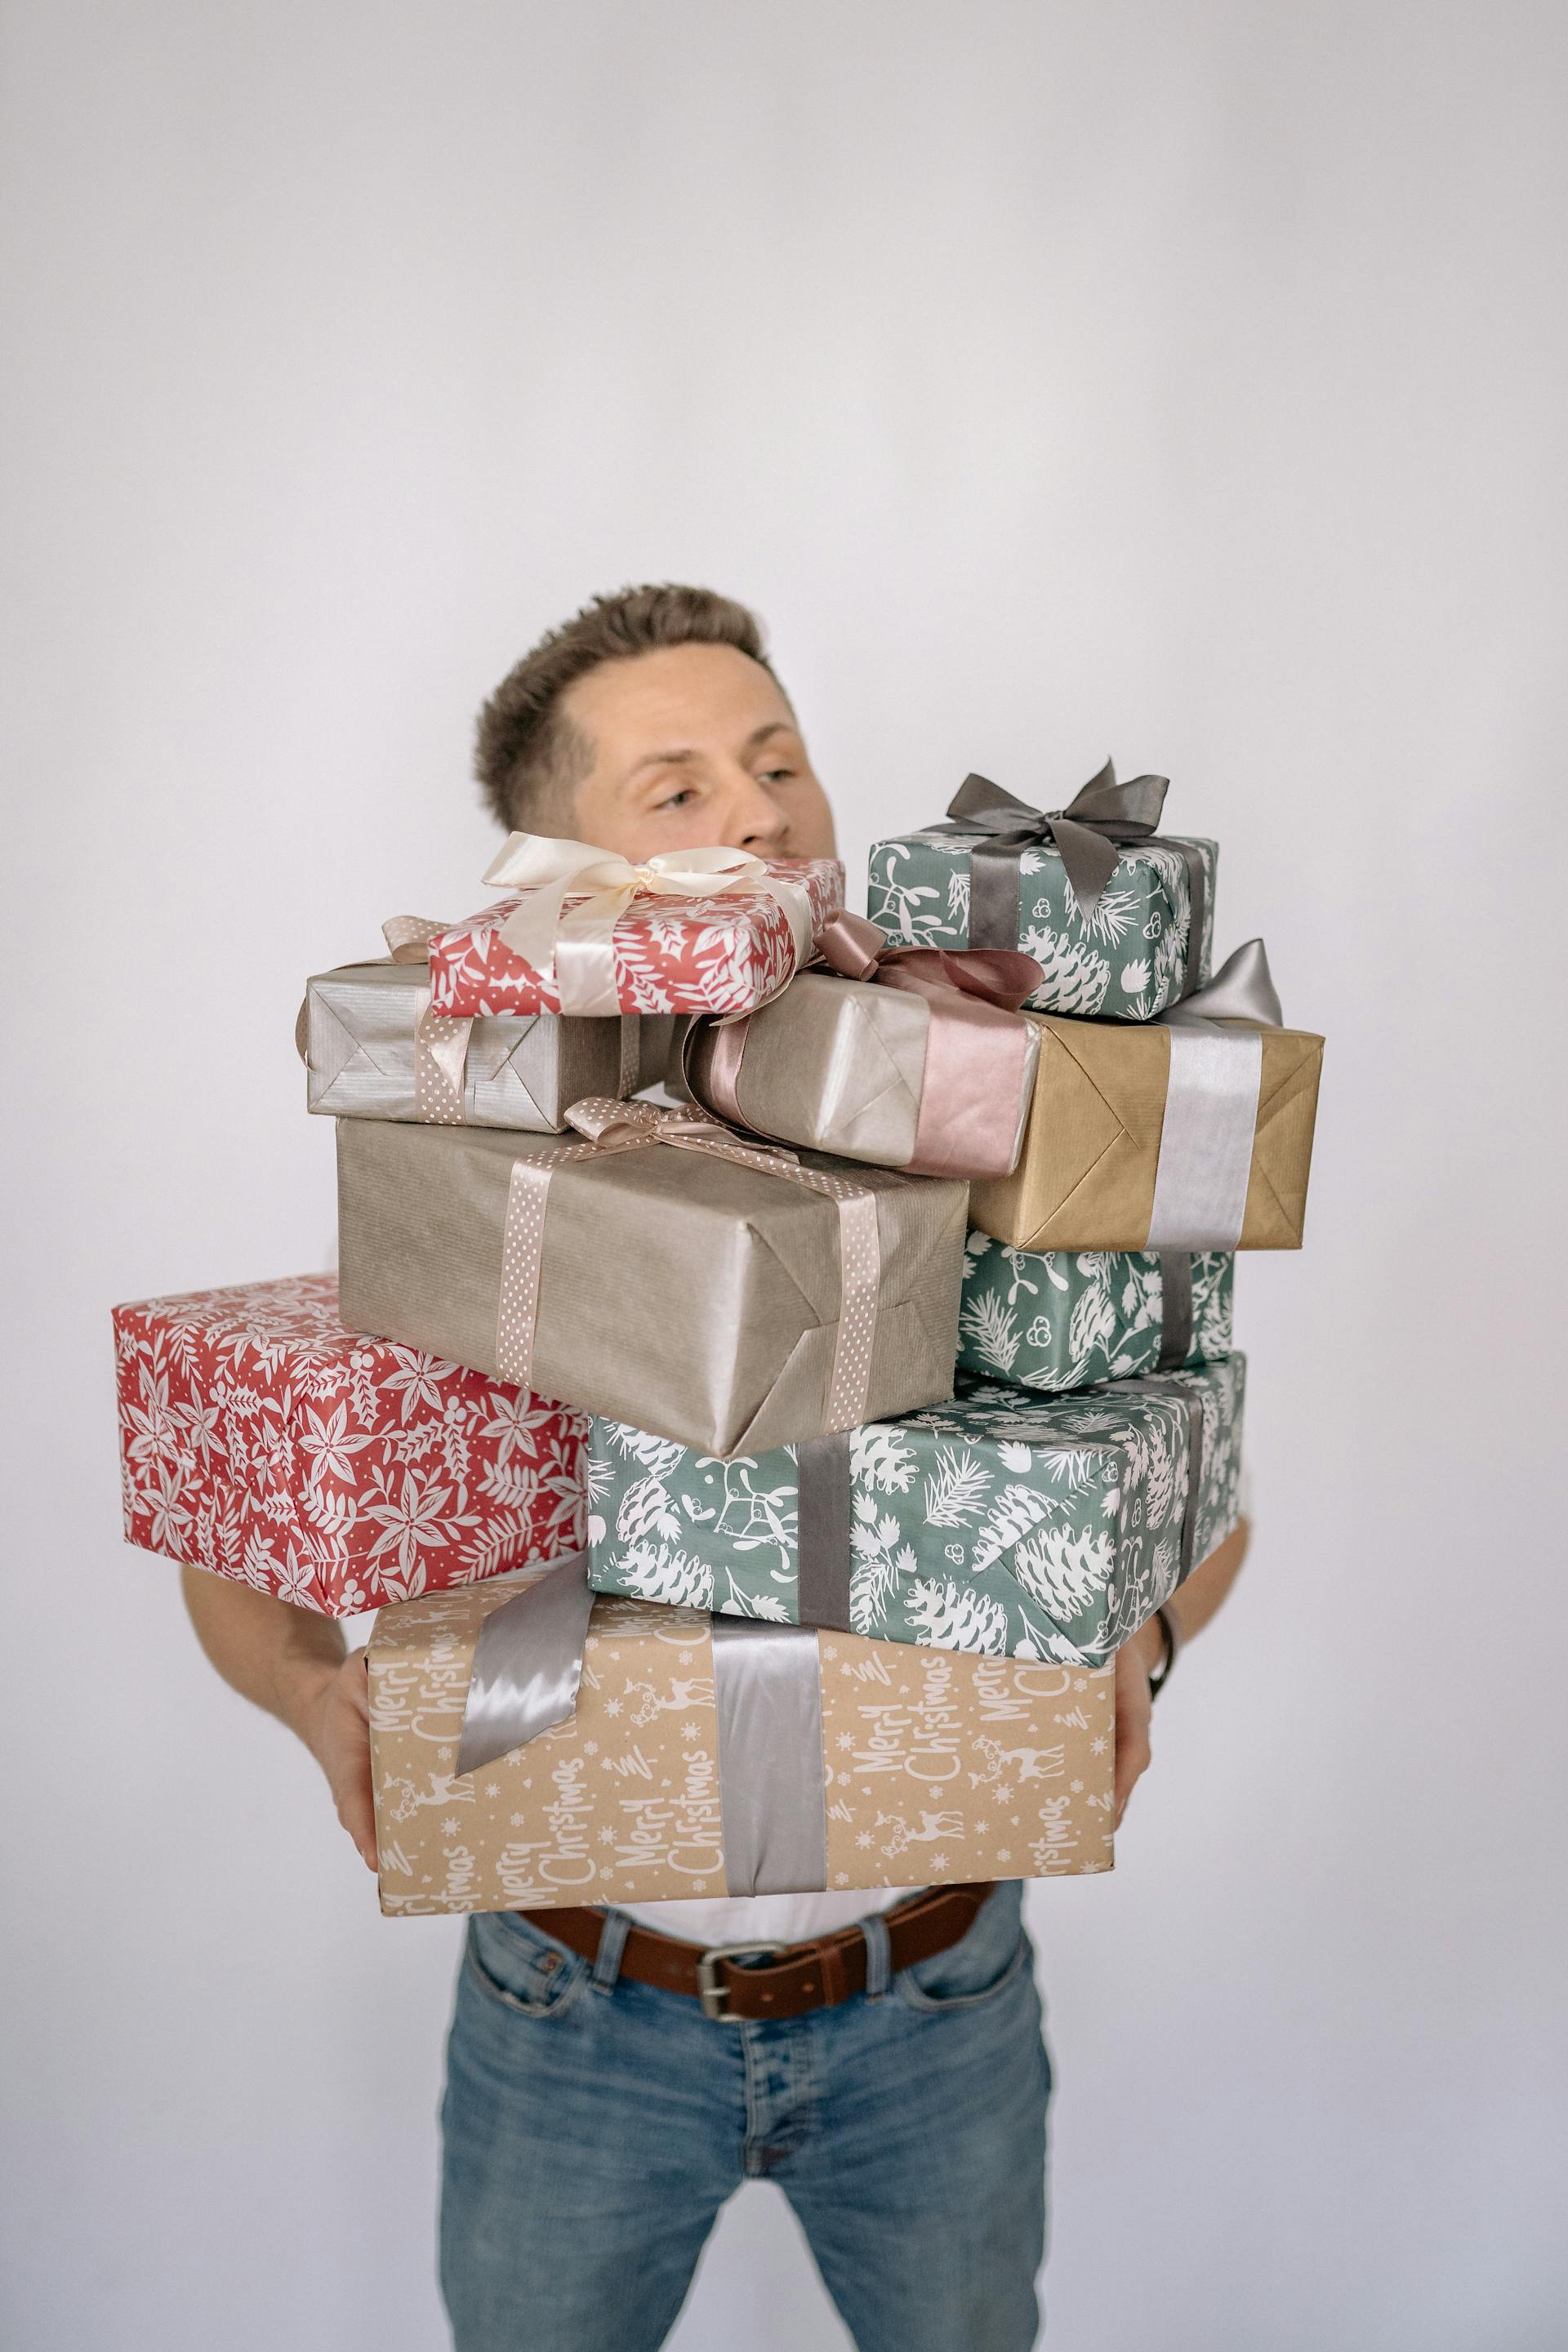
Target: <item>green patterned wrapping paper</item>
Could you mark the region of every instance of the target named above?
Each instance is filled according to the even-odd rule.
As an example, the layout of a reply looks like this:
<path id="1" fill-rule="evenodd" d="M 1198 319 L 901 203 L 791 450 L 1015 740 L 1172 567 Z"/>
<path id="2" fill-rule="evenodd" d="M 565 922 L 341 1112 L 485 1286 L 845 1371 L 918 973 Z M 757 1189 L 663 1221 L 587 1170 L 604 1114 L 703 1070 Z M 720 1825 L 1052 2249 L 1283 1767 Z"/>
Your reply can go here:
<path id="1" fill-rule="evenodd" d="M 966 1238 L 957 1362 L 967 1372 L 1005 1380 L 1024 1388 L 1061 1393 L 1156 1370 L 1162 1349 L 1162 1253 L 1037 1253 L 1016 1250 L 973 1229 Z M 1183 1361 L 1193 1366 L 1227 1355 L 1232 1348 L 1233 1253 L 1190 1253 L 1192 1341 Z"/>
<path id="2" fill-rule="evenodd" d="M 1158 843 L 1122 847 L 1116 869 L 1090 917 L 1081 913 L 1058 850 L 1046 845 L 1020 851 L 1018 947 L 1043 964 L 1045 982 L 1026 1003 L 1034 1010 L 1139 1023 L 1153 1018 L 1182 994 L 1190 909 L 1189 876 L 1181 851 Z M 970 837 L 920 831 L 873 844 L 868 863 L 868 913 L 894 943 L 963 949 L 969 945 Z M 1201 973 L 1207 976 L 1211 950 L 1216 844 L 1184 835 L 1202 853 L 1207 877 Z"/>
<path id="3" fill-rule="evenodd" d="M 847 1618 L 854 1633 L 915 1645 L 1100 1666 L 1178 1585 L 1189 1464 L 1187 1408 L 1173 1388 L 1201 1395 L 1205 1433 L 1190 1565 L 1207 1557 L 1237 1519 L 1245 1359 L 1236 1353 L 1202 1368 L 1048 1400 L 963 1374 L 952 1403 L 854 1430 L 847 1440 L 852 1541 Z M 721 1463 L 616 1423 L 595 1421 L 589 1455 L 591 1582 L 597 1591 L 783 1622 L 799 1622 L 798 1461 L 794 1446 Z"/>

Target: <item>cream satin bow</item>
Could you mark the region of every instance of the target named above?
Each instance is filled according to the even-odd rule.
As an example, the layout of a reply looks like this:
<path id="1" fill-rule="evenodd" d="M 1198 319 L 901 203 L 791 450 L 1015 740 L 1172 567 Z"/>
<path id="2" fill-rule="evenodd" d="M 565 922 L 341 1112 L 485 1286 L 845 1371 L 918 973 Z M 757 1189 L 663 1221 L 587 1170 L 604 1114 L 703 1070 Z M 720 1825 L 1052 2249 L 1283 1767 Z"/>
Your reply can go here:
<path id="1" fill-rule="evenodd" d="M 615 925 L 639 895 L 703 897 L 730 892 L 765 893 L 776 901 L 791 925 L 798 963 L 810 952 L 812 917 L 809 898 L 802 887 L 770 871 L 764 860 L 741 849 L 712 846 L 658 854 L 638 865 L 587 844 L 517 832 L 511 835 L 482 877 L 489 884 L 520 891 L 520 902 L 499 929 L 501 940 L 541 973 L 554 972 L 563 1014 L 594 1015 L 618 1011 L 611 942 Z M 588 895 L 566 914 L 565 898 L 579 892 Z"/>

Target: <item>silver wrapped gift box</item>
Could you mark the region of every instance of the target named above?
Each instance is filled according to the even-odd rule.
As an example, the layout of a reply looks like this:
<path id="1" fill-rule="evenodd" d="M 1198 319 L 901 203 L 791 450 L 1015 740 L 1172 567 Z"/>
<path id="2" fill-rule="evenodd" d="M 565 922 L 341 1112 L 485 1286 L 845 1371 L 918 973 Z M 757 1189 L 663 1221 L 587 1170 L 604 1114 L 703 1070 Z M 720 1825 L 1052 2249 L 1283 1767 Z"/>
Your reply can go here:
<path id="1" fill-rule="evenodd" d="M 542 1132 L 560 1132 L 571 1103 L 585 1096 L 626 1097 L 660 1081 L 665 1074 L 673 1027 L 672 1016 L 564 1018 L 552 1014 L 456 1019 L 431 1014 L 428 972 L 424 961 L 378 961 L 339 968 L 310 979 L 297 1036 L 308 1072 L 308 1108 L 312 1112 L 354 1118 L 407 1120 Z"/>
<path id="2" fill-rule="evenodd" d="M 606 1100 L 573 1106 L 576 1137 L 514 1138 L 474 1129 L 344 1119 L 338 1127 L 341 1313 L 348 1328 L 397 1340 L 721 1458 L 791 1443 L 943 1400 L 952 1393 L 964 1225 L 965 1186 L 759 1147 L 697 1114 Z"/>

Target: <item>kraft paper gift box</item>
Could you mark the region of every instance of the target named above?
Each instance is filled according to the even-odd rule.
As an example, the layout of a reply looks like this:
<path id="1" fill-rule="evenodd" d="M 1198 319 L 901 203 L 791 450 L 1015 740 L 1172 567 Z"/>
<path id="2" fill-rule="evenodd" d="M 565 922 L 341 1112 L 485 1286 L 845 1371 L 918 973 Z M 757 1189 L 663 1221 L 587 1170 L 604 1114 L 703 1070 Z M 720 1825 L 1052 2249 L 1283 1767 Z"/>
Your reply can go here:
<path id="1" fill-rule="evenodd" d="M 959 1367 L 1030 1389 L 1063 1393 L 1109 1381 L 1208 1361 L 1228 1354 L 1233 1343 L 1233 1255 L 1226 1252 L 1034 1253 L 1008 1247 L 975 1229 L 967 1237 L 959 1331 Z"/>
<path id="2" fill-rule="evenodd" d="M 981 777 L 970 776 L 950 804 L 950 821 L 877 842 L 869 854 L 868 914 L 894 941 L 920 946 L 1025 950 L 1042 966 L 1042 981 L 1027 1000 L 1029 1007 L 1120 1022 L 1146 1022 L 1194 989 L 1208 972 L 1217 848 L 1213 840 L 1156 833 L 1167 780 L 1143 776 L 1118 785 L 1110 764 L 1064 811 L 1047 815 Z"/>
<path id="3" fill-rule="evenodd" d="M 129 1542 L 331 1616 L 347 1615 L 556 1557 L 583 1540 L 584 1417 L 405 1347 L 364 1339 L 339 1319 L 336 1277 L 323 1273 L 145 1301 L 114 1309 L 125 1530 Z"/>
<path id="4" fill-rule="evenodd" d="M 390 1916 L 1060 1876 L 1109 1870 L 1113 1859 L 1114 1671 L 967 1656 L 602 1598 L 592 1605 L 574 1708 L 523 1744 L 495 1751 L 518 1727 L 505 1723 L 508 1682 L 514 1696 L 539 1652 L 524 1623 L 510 1634 L 520 1662 L 479 1676 L 480 1719 L 494 1721 L 497 1685 L 504 1701 L 490 1738 L 471 1749 L 463 1738 L 477 1646 L 499 1610 L 552 1580 L 519 1577 L 411 1602 L 378 1617 L 367 1654 L 381 1906 Z"/>
<path id="5" fill-rule="evenodd" d="M 344 1317 L 354 1328 L 405 1340 L 580 1407 L 637 1422 L 719 1457 L 791 1441 L 951 1393 L 964 1228 L 965 1187 L 752 1145 L 692 1112 L 605 1102 L 574 1106 L 574 1136 L 521 1140 L 493 1130 L 343 1120 L 338 1125 L 341 1275 Z"/>
<path id="6" fill-rule="evenodd" d="M 435 930 L 427 945 L 434 1012 L 452 1015 L 735 1013 L 753 1009 L 776 992 L 810 954 L 812 936 L 844 902 L 844 870 L 838 860 L 760 859 L 740 851 L 701 850 L 664 855 L 636 867 L 588 845 L 515 834 L 484 877 L 491 884 L 525 886 L 475 919 Z"/>
<path id="7" fill-rule="evenodd" d="M 318 974 L 310 980 L 298 1035 L 308 1075 L 308 1108 L 313 1114 L 465 1124 L 534 1131 L 560 1131 L 570 1104 L 585 1096 L 625 1097 L 664 1079 L 674 1025 L 670 1016 L 570 1019 L 550 1014 L 457 1020 L 430 1013 L 428 971 L 421 965 L 381 960 Z"/>
<path id="8" fill-rule="evenodd" d="M 818 934 L 817 947 L 833 969 L 800 973 L 770 1004 L 736 1021 L 693 1023 L 685 1035 L 681 1062 L 691 1095 L 721 1117 L 771 1138 L 915 1173 L 967 1178 L 1009 1172 L 1016 1161 L 1030 1097 L 1038 1039 L 1016 1009 L 1039 979 L 1039 967 L 1022 954 L 968 955 L 891 947 L 866 919 L 840 912 Z"/>
<path id="9" fill-rule="evenodd" d="M 971 1223 L 1000 1241 L 1028 1252 L 1298 1248 L 1301 1244 L 1323 1044 L 1321 1035 L 1284 1027 L 1260 940 L 1237 950 L 1209 984 L 1171 1013 L 1149 1024 L 1125 1026 L 1031 1014 L 1041 1034 L 1033 1103 L 1018 1167 L 1010 1176 L 976 1182 L 971 1192 Z"/>
<path id="10" fill-rule="evenodd" d="M 842 1629 L 886 1642 L 1100 1666 L 1232 1529 L 1237 1518 L 1245 1360 L 1236 1354 L 1212 1365 L 1049 1399 L 962 1375 L 952 1402 L 804 1445 L 720 1464 L 626 1426 L 595 1420 L 589 1457 L 591 1580 L 597 1591 L 763 1620 Z"/>

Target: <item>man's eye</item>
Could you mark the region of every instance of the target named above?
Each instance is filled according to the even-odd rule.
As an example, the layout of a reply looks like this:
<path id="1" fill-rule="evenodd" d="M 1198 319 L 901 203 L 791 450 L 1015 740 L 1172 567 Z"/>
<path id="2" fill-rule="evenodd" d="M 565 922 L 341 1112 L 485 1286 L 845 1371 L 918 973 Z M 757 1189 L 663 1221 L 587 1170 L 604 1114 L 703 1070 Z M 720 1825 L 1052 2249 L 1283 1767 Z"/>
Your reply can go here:
<path id="1" fill-rule="evenodd" d="M 696 799 L 696 793 L 689 787 L 681 787 L 658 803 L 657 807 L 661 810 L 678 808 Z"/>
<path id="2" fill-rule="evenodd" d="M 771 784 L 787 782 L 793 779 L 795 772 L 787 766 L 762 772 L 757 781 L 764 784 Z"/>

